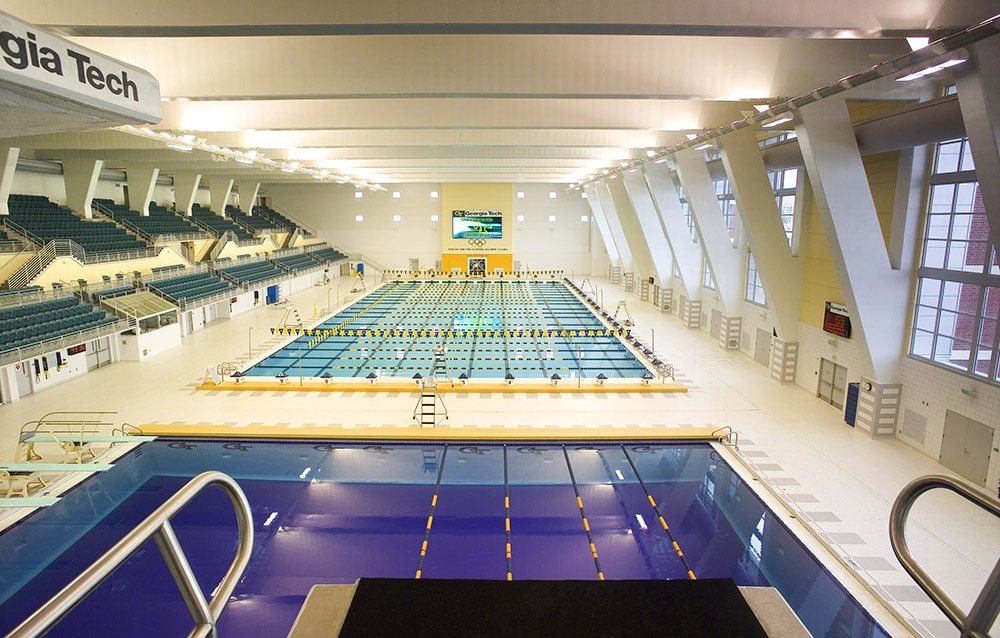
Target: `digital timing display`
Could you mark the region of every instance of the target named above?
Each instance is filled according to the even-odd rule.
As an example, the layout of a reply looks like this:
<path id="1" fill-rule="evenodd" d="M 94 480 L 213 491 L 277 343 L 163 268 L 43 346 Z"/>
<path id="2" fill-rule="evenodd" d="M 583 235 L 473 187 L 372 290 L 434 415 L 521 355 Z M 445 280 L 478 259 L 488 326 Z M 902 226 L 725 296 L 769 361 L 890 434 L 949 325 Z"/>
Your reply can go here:
<path id="1" fill-rule="evenodd" d="M 502 212 L 495 211 L 453 210 L 452 215 L 452 239 L 502 239 Z"/>

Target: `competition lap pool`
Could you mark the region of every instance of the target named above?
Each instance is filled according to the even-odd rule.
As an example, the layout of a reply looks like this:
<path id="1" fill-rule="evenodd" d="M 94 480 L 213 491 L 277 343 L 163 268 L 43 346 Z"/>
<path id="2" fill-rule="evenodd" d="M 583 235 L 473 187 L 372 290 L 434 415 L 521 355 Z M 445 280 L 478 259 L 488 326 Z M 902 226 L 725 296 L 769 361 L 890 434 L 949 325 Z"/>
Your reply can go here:
<path id="1" fill-rule="evenodd" d="M 192 477 L 211 468 L 232 475 L 246 492 L 253 514 L 255 542 L 250 564 L 220 622 L 220 636 L 285 637 L 312 584 L 350 583 L 361 577 L 504 579 L 651 579 L 732 578 L 738 585 L 775 586 L 814 636 L 888 636 L 885 632 L 709 444 L 629 442 L 509 443 L 365 442 L 163 439 L 143 444 L 101 472 L 0 535 L 0 631 L 6 633 L 72 579 Z M 99 627 L 102 636 L 186 636 L 192 622 L 152 540 L 48 634 L 75 637 Z M 204 590 L 209 593 L 228 567 L 236 542 L 235 516 L 223 491 L 209 488 L 173 519 L 174 529 Z"/>
<path id="2" fill-rule="evenodd" d="M 562 281 L 398 281 L 386 283 L 311 329 L 279 328 L 274 332 L 296 338 L 242 373 L 249 378 L 273 378 L 281 373 L 290 377 L 322 377 L 325 373 L 335 378 L 393 377 L 406 379 L 435 372 L 435 364 L 442 366 L 437 375 L 454 379 L 464 374 L 468 379 L 504 379 L 508 374 L 518 379 L 550 379 L 554 374 L 563 379 L 593 379 L 601 375 L 609 379 L 640 379 L 651 372 L 624 343 L 628 330 L 611 316 L 600 318 Z"/>

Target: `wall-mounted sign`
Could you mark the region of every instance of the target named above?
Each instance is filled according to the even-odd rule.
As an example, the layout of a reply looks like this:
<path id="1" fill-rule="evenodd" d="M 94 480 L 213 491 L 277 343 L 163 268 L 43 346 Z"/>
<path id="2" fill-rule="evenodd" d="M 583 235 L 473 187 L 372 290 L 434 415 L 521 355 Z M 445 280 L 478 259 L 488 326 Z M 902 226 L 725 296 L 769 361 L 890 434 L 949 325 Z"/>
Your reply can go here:
<path id="1" fill-rule="evenodd" d="M 111 112 L 123 116 L 123 123 L 157 123 L 163 118 L 158 81 L 146 71 L 88 49 L 40 28 L 21 21 L 0 11 L 0 90 L 32 97 L 38 92 L 54 97 L 61 103 L 74 102 L 90 108 Z"/>
<path id="2" fill-rule="evenodd" d="M 846 307 L 832 302 L 826 301 L 825 308 L 823 326 L 823 330 L 832 334 L 846 338 L 849 338 L 851 334 L 851 325 L 848 311 Z"/>

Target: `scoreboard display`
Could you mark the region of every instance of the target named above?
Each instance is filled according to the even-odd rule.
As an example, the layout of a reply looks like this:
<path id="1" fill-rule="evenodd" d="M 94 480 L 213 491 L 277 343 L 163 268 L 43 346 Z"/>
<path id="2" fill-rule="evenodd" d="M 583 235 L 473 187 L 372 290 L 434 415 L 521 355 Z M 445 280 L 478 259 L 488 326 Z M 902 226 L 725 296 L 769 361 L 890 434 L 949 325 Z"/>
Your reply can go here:
<path id="1" fill-rule="evenodd" d="M 502 211 L 468 210 L 452 210 L 452 239 L 502 239 Z"/>

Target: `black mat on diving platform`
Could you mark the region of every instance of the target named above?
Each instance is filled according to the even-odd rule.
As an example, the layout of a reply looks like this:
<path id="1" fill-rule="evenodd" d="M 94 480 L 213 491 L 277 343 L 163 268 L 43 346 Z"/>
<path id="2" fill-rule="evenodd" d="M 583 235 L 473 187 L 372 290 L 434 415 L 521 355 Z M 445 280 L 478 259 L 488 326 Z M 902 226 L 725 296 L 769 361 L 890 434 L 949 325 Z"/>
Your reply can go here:
<path id="1" fill-rule="evenodd" d="M 724 636 L 728 638 L 766 638 L 766 634 L 735 584 L 729 579 L 658 581 L 503 581 L 408 579 L 371 579 L 361 578 L 340 635 L 344 637 L 379 636 L 474 636 L 478 638 L 496 636 L 678 636 Z"/>

